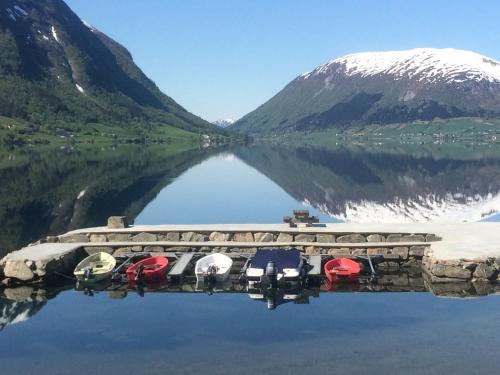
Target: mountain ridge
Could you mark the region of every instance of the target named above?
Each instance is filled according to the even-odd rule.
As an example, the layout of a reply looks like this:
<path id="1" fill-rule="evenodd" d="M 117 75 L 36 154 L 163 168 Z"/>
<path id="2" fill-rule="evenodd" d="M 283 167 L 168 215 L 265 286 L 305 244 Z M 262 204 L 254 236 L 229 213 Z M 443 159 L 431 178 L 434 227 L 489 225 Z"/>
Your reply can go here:
<path id="1" fill-rule="evenodd" d="M 46 0 L 42 2 L 31 0 L 4 0 L 0 10 L 0 116 L 25 119 L 42 125 L 49 122 L 102 123 L 141 126 L 148 124 L 169 125 L 195 132 L 213 131 L 220 132 L 215 126 L 190 113 L 159 89 L 156 85 L 135 63 L 130 52 L 123 46 L 95 28 L 83 23 L 77 15 L 61 0 Z"/>
<path id="2" fill-rule="evenodd" d="M 334 59 L 308 72 L 299 75 L 268 101 L 236 122 L 234 129 L 244 133 L 257 134 L 278 133 L 292 131 L 315 131 L 333 127 L 344 128 L 352 124 L 385 124 L 409 122 L 419 120 L 430 121 L 436 118 L 475 117 L 500 117 L 500 62 L 473 52 L 451 49 L 420 48 L 406 51 L 368 52 L 353 54 Z"/>

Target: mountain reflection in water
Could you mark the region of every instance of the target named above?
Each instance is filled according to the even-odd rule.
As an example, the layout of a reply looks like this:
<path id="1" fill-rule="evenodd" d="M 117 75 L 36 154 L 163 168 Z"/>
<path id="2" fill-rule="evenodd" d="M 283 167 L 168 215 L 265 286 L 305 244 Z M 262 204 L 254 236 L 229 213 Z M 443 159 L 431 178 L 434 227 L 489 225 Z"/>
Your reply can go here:
<path id="1" fill-rule="evenodd" d="M 488 148 L 484 150 L 462 149 L 454 153 L 438 147 L 410 152 L 404 149 L 348 147 L 323 147 L 271 145 L 262 145 L 238 149 L 235 155 L 271 179 L 297 200 L 304 202 L 341 221 L 366 222 L 411 222 L 434 221 L 444 222 L 465 221 L 477 221 L 496 213 L 500 210 L 500 148 Z"/>
<path id="2" fill-rule="evenodd" d="M 130 221 L 145 224 L 186 223 L 249 223 L 278 222 L 294 208 L 308 208 L 323 221 L 389 222 L 440 221 L 475 221 L 490 217 L 500 210 L 500 149 L 496 146 L 416 146 L 412 148 L 385 146 L 303 146 L 267 144 L 263 143 L 231 149 L 200 150 L 173 145 L 159 146 L 130 146 L 47 149 L 28 148 L 0 153 L 0 220 L 3 229 L 0 233 L 0 255 L 51 234 L 60 234 L 72 229 L 104 225 L 109 215 L 126 215 Z"/>
<path id="3" fill-rule="evenodd" d="M 24 149 L 0 154 L 0 219 L 3 229 L 0 235 L 0 256 L 7 251 L 18 248 L 49 234 L 60 234 L 72 229 L 105 225 L 108 216 L 120 214 L 125 215 L 132 221 L 155 196 L 162 189 L 176 177 L 215 152 L 176 146 L 140 146 L 124 145 L 112 146 L 104 147 L 95 146 L 57 149 Z"/>

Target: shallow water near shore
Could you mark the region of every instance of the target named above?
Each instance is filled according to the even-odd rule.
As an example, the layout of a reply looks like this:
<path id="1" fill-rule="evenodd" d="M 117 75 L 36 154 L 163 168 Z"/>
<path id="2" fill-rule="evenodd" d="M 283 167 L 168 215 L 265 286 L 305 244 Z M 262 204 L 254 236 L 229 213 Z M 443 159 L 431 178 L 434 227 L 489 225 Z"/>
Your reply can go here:
<path id="1" fill-rule="evenodd" d="M 111 298 L 108 292 L 94 293 L 92 297 L 79 290 L 48 290 L 49 297 L 18 293 L 0 298 L 0 374 L 58 374 L 119 373 L 152 374 L 201 372 L 237 374 L 264 373 L 330 373 L 437 374 L 494 374 L 500 367 L 496 327 L 500 321 L 500 298 L 496 295 L 473 298 L 440 298 L 429 292 L 327 293 L 309 297 L 307 303 L 287 303 L 270 312 L 264 303 L 250 299 L 248 293 L 145 293 L 143 298 L 131 291 L 124 299 Z M 4 161 L 0 173 L 3 182 L 0 214 L 9 229 L 0 234 L 1 248 L 11 250 L 49 234 L 59 234 L 73 228 L 104 225 L 107 215 L 126 213 L 136 224 L 184 223 L 277 223 L 294 208 L 307 208 L 323 222 L 354 221 L 410 222 L 414 221 L 499 220 L 497 213 L 500 189 L 500 149 L 484 145 L 348 146 L 324 147 L 264 144 L 217 150 L 181 149 L 169 153 L 153 148 L 118 147 L 114 149 L 84 150 L 64 150 L 22 153 Z M 467 296 L 459 287 L 454 295 Z"/>

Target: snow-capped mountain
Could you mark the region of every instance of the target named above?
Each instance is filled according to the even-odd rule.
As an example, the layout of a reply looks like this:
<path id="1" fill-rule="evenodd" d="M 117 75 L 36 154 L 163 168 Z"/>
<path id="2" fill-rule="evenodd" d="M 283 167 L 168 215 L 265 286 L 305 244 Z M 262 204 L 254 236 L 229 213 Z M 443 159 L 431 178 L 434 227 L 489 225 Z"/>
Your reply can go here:
<path id="1" fill-rule="evenodd" d="M 311 130 L 335 126 L 345 126 L 350 124 L 395 123 L 442 118 L 474 116 L 481 117 L 500 115 L 500 62 L 474 52 L 452 49 L 419 48 L 405 51 L 373 52 L 357 53 L 332 60 L 311 71 L 300 75 L 269 101 L 237 122 L 234 128 L 244 132 L 254 133 L 274 131 Z"/>
<path id="2" fill-rule="evenodd" d="M 500 63 L 494 60 L 473 52 L 453 49 L 443 49 L 419 48 L 414 50 L 382 52 L 371 52 L 351 54 L 344 57 L 332 60 L 310 72 L 303 73 L 300 78 L 306 80 L 317 75 L 330 76 L 336 72 L 340 72 L 348 76 L 355 76 L 366 77 L 381 74 L 392 75 L 396 80 L 417 78 L 419 82 L 434 83 L 441 81 L 462 83 L 468 80 L 496 82 L 500 82 Z"/>
<path id="3" fill-rule="evenodd" d="M 231 118 L 225 118 L 227 119 L 222 119 L 214 121 L 213 124 L 214 124 L 220 127 L 225 128 L 230 126 L 234 124 L 235 122 L 235 120 Z"/>

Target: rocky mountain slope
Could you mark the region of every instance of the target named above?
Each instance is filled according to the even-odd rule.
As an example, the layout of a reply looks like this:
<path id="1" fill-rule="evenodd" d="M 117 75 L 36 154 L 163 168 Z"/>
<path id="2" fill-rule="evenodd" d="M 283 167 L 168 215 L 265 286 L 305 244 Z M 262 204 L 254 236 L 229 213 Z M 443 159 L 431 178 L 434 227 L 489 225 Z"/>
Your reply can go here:
<path id="1" fill-rule="evenodd" d="M 134 125 L 149 124 L 170 125 L 197 132 L 204 129 L 216 129 L 211 124 L 189 113 L 171 98 L 162 93 L 156 85 L 137 66 L 126 48 L 91 26 L 83 23 L 62 0 L 2 0 L 0 7 L 0 116 L 25 119 L 37 124 L 76 122 L 81 124 L 98 122 Z"/>
<path id="2" fill-rule="evenodd" d="M 473 52 L 451 49 L 439 49 L 423 48 L 404 51 L 357 53 L 333 60 L 297 77 L 275 96 L 256 110 L 246 115 L 234 125 L 234 129 L 248 133 L 259 133 L 319 130 L 331 127 L 345 127 L 351 124 L 384 124 L 457 117 L 496 117 L 500 115 L 500 62 Z"/>

